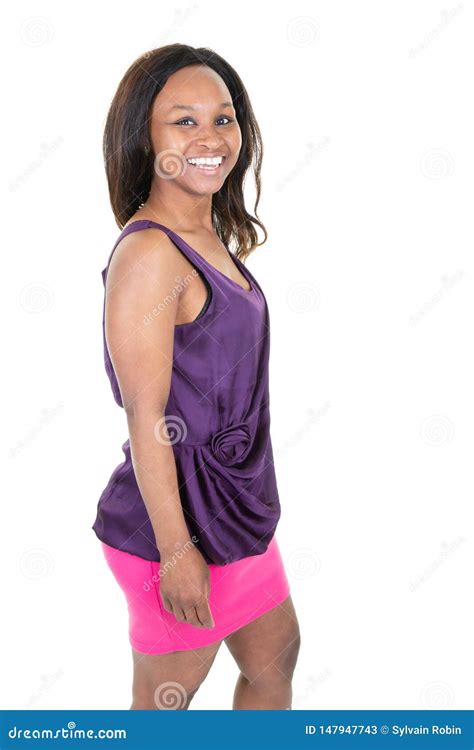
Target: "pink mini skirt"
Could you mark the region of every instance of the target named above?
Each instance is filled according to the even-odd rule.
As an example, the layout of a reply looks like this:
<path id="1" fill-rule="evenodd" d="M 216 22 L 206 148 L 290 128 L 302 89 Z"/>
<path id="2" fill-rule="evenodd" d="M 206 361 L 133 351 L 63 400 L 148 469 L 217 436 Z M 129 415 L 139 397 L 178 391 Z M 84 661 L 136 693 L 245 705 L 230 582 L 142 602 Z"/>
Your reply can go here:
<path id="1" fill-rule="evenodd" d="M 173 614 L 164 609 L 160 594 L 160 563 L 142 558 L 101 543 L 106 560 L 126 599 L 129 616 L 129 640 L 133 649 L 143 654 L 162 654 L 177 651 L 197 649 L 219 641 L 281 603 L 290 595 L 290 589 L 275 534 L 264 554 L 247 557 L 224 566 L 208 564 L 210 572 L 210 587 L 209 604 L 215 624 L 214 628 L 198 628 L 189 623 L 176 620 Z"/>

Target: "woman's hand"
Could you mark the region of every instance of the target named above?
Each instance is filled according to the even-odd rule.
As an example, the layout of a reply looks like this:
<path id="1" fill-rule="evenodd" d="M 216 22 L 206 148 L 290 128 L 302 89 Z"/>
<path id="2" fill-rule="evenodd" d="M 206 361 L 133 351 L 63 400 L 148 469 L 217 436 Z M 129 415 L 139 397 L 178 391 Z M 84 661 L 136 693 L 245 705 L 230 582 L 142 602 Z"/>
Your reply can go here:
<path id="1" fill-rule="evenodd" d="M 160 579 L 160 592 L 164 608 L 175 616 L 177 620 L 186 622 L 198 627 L 213 628 L 215 625 L 208 601 L 210 589 L 210 575 L 208 565 L 199 551 L 193 545 L 178 558 L 175 552 L 160 556 L 160 570 L 164 571 Z"/>

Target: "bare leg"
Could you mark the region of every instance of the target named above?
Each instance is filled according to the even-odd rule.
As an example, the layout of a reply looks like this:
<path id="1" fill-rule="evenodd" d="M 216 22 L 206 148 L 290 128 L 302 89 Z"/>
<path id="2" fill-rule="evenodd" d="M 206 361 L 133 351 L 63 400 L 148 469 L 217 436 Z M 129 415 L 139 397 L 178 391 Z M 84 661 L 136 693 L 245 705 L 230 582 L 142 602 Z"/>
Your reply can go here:
<path id="1" fill-rule="evenodd" d="M 231 634 L 225 641 L 241 672 L 237 681 L 234 695 L 233 708 L 238 710 L 259 709 L 291 709 L 292 695 L 292 679 L 298 656 L 300 645 L 300 631 L 291 595 L 286 600 L 255 620 Z"/>
<path id="2" fill-rule="evenodd" d="M 134 665 L 133 686 L 133 700 L 131 710 L 145 709 L 156 710 L 186 710 L 195 694 L 207 675 L 214 660 L 222 641 L 218 642 L 209 646 L 193 650 L 171 652 L 167 654 L 151 655 L 140 653 L 132 649 L 132 653 Z"/>

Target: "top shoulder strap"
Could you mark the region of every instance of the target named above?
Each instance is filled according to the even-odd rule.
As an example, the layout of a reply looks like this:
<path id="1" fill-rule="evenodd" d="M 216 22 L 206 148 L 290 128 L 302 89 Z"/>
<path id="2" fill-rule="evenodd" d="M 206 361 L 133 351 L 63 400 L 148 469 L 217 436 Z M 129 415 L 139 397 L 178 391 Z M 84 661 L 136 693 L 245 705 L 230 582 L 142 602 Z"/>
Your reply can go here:
<path id="1" fill-rule="evenodd" d="M 102 272 L 102 277 L 105 284 L 107 271 L 113 254 L 116 248 L 122 239 L 130 233 L 151 227 L 159 228 L 168 235 L 171 240 L 193 265 L 197 265 L 202 270 L 206 268 L 204 259 L 180 237 L 167 227 L 157 222 L 146 219 L 140 219 L 132 222 L 123 229 L 113 247 L 108 259 L 106 267 Z"/>

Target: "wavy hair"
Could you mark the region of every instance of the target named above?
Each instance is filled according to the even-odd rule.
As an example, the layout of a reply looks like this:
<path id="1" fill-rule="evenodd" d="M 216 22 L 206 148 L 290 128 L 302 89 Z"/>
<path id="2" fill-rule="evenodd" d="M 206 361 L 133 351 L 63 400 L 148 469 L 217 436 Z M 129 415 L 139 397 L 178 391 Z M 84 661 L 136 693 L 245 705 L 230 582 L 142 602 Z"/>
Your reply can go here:
<path id="1" fill-rule="evenodd" d="M 107 115 L 103 138 L 103 152 L 111 206 L 120 230 L 147 199 L 150 193 L 155 161 L 150 135 L 151 113 L 154 100 L 172 74 L 188 65 L 205 65 L 214 70 L 224 81 L 230 93 L 241 132 L 242 143 L 238 161 L 218 192 L 212 195 L 212 222 L 218 236 L 228 248 L 233 241 L 236 246 L 236 255 L 243 261 L 257 247 L 265 242 L 268 235 L 265 227 L 257 216 L 257 207 L 260 199 L 263 146 L 261 135 L 247 92 L 240 77 L 230 64 L 212 50 L 204 47 L 196 48 L 187 45 L 175 43 L 156 48 L 139 57 L 128 69 L 120 82 Z M 243 186 L 247 170 L 253 168 L 256 192 L 253 217 L 245 208 Z M 262 242 L 258 242 L 256 225 L 265 233 Z"/>

